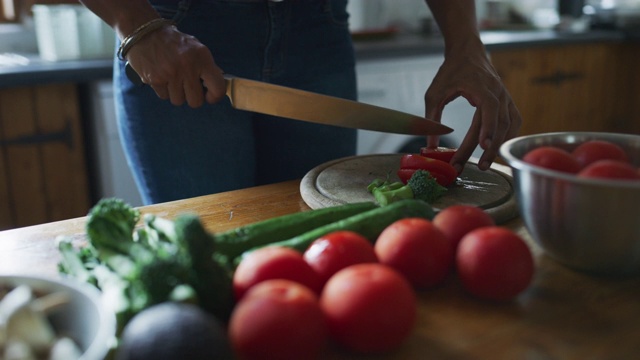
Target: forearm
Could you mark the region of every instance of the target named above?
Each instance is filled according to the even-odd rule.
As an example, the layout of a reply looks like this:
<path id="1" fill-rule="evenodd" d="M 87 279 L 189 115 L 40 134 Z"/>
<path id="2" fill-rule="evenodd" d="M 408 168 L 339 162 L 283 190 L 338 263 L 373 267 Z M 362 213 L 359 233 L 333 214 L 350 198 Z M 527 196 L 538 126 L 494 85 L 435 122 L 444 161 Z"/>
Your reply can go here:
<path id="1" fill-rule="evenodd" d="M 87 8 L 97 15 L 114 29 L 118 36 L 122 39 L 131 33 L 140 26 L 149 21 L 159 16 L 147 0 L 80 0 Z"/>
<path id="2" fill-rule="evenodd" d="M 445 56 L 452 53 L 467 52 L 484 51 L 484 47 L 480 39 L 476 15 L 475 4 L 475 0 L 425 0 L 430 9 L 443 35 L 445 42 Z"/>

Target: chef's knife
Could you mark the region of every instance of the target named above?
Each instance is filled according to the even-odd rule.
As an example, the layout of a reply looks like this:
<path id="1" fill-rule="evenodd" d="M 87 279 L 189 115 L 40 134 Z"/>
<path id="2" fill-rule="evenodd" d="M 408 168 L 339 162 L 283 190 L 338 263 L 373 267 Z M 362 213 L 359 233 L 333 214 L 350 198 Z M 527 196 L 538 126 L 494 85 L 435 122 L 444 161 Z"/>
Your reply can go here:
<path id="1" fill-rule="evenodd" d="M 322 124 L 390 133 L 418 135 L 441 135 L 451 133 L 453 129 L 434 121 L 414 115 L 394 110 L 358 102 L 253 80 L 225 75 L 227 85 L 226 94 L 229 98 L 233 107 L 237 109 Z M 138 74 L 127 64 L 127 75 L 134 83 L 142 84 Z"/>

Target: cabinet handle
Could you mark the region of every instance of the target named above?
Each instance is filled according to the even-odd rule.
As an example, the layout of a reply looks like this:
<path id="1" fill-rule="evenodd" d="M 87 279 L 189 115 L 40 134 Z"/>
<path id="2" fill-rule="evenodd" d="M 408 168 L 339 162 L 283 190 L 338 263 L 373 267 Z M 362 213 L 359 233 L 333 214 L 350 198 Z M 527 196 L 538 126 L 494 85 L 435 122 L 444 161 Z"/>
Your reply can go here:
<path id="1" fill-rule="evenodd" d="M 537 77 L 533 78 L 531 82 L 534 84 L 552 84 L 556 86 L 560 86 L 563 82 L 570 81 L 581 79 L 585 77 L 584 73 L 578 72 L 565 72 L 558 70 L 553 74 L 549 76 L 545 76 Z"/>
<path id="2" fill-rule="evenodd" d="M 69 149 L 73 149 L 73 136 L 71 124 L 68 120 L 65 127 L 60 131 L 41 134 L 37 133 L 28 135 L 21 136 L 9 139 L 0 140 L 0 146 L 21 145 L 25 145 L 42 144 L 52 142 L 61 142 L 67 145 Z"/>

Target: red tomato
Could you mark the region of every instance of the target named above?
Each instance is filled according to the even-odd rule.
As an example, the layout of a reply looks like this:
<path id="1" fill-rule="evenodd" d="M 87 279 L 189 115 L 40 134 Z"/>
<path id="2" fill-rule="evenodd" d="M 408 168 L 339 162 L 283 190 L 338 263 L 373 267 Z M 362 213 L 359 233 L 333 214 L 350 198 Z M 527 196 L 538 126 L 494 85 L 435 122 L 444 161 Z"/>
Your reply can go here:
<path id="1" fill-rule="evenodd" d="M 616 144 L 607 141 L 597 140 L 591 140 L 583 143 L 578 146 L 572 151 L 572 155 L 576 158 L 582 169 L 583 168 L 598 160 L 620 160 L 618 161 L 628 162 L 628 158 L 626 153 L 623 148 Z"/>
<path id="2" fill-rule="evenodd" d="M 244 297 L 238 303 L 232 313 L 229 324 L 229 338 L 238 357 L 242 359 L 310 359 L 318 358 L 328 339 L 328 332 L 325 320 L 316 295 L 308 288 L 300 284 L 287 280 L 277 279 L 263 282 L 250 289 Z"/>
<path id="3" fill-rule="evenodd" d="M 534 264 L 532 255 L 527 245 L 517 234 L 503 227 L 494 226 L 480 228 L 472 231 L 463 237 L 458 247 L 456 262 L 458 275 L 465 289 L 474 296 L 485 299 L 502 301 L 512 299 L 528 287 L 532 279 L 534 271 Z"/>
<path id="4" fill-rule="evenodd" d="M 338 343 L 350 350 L 365 353 L 384 352 L 398 347 L 410 334 L 415 324 L 417 316 L 417 301 L 413 290 L 405 278 L 390 267 L 380 264 L 369 264 L 353 265 L 339 271 L 327 282 L 320 298 L 320 304 L 328 323 L 330 336 Z"/>
<path id="5" fill-rule="evenodd" d="M 433 219 L 433 224 L 446 235 L 454 249 L 456 249 L 462 237 L 471 231 L 484 226 L 494 226 L 495 222 L 491 216 L 480 208 L 468 205 L 453 205 L 441 210 Z"/>
<path id="6" fill-rule="evenodd" d="M 398 173 L 398 177 L 406 184 L 410 177 L 406 177 L 407 174 L 413 174 L 413 171 L 407 171 L 410 170 L 414 170 L 421 169 L 429 171 L 439 184 L 446 187 L 453 183 L 456 179 L 458 175 L 454 167 L 448 163 L 443 161 L 425 157 L 417 154 L 406 154 L 401 157 L 400 170 Z"/>
<path id="7" fill-rule="evenodd" d="M 450 163 L 453 156 L 456 153 L 457 149 L 442 147 L 431 148 L 427 147 L 422 147 L 420 150 L 420 155 L 428 158 L 432 158 Z"/>
<path id="8" fill-rule="evenodd" d="M 406 218 L 397 221 L 385 228 L 376 241 L 374 248 L 380 262 L 395 269 L 405 276 L 412 285 L 417 288 L 430 288 L 443 282 L 452 271 L 455 253 L 447 238 L 431 221 L 421 218 Z"/>
<path id="9" fill-rule="evenodd" d="M 361 263 L 373 263 L 378 262 L 373 245 L 368 239 L 357 233 L 350 231 L 337 231 L 323 236 L 313 242 L 305 252 L 303 256 L 305 260 L 319 275 L 323 284 L 338 271 L 350 265 Z"/>
<path id="10" fill-rule="evenodd" d="M 580 170 L 580 165 L 576 159 L 569 152 L 559 148 L 550 146 L 542 146 L 529 151 L 523 158 L 525 162 L 548 169 L 575 174 Z"/>
<path id="11" fill-rule="evenodd" d="M 612 179 L 625 180 L 640 180 L 640 177 L 635 167 L 626 162 L 614 160 L 599 160 L 589 165 L 578 173 L 578 177 L 589 178 Z"/>
<path id="12" fill-rule="evenodd" d="M 268 246 L 251 252 L 242 260 L 236 269 L 233 278 L 233 286 L 236 299 L 241 299 L 247 290 L 253 286 L 263 281 L 273 279 L 285 279 L 294 281 L 304 285 L 319 294 L 323 285 L 318 275 L 305 261 L 302 254 L 290 248 L 273 246 Z"/>

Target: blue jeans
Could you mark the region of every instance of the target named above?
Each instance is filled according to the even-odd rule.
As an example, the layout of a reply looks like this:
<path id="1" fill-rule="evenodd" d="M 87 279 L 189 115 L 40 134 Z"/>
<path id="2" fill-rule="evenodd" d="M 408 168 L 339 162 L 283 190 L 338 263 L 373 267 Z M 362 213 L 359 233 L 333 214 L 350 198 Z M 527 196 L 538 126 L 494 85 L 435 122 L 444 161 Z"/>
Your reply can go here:
<path id="1" fill-rule="evenodd" d="M 123 63 L 116 60 L 114 79 L 117 116 L 122 143 L 131 169 L 145 204 L 163 202 L 300 178 L 315 166 L 334 159 L 355 154 L 356 146 L 356 130 L 313 124 L 236 110 L 231 107 L 227 98 L 216 104 L 193 109 L 187 106 L 173 106 L 167 101 L 159 99 L 149 86 L 134 86 L 125 76 Z M 263 0 L 184 0 L 180 1 L 152 0 L 161 16 L 176 20 L 180 30 L 196 37 L 211 50 L 217 64 L 228 74 L 350 99 L 356 99 L 355 63 L 346 10 L 346 0 L 286 0 L 279 2 Z"/>

